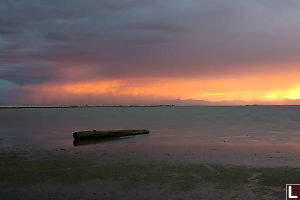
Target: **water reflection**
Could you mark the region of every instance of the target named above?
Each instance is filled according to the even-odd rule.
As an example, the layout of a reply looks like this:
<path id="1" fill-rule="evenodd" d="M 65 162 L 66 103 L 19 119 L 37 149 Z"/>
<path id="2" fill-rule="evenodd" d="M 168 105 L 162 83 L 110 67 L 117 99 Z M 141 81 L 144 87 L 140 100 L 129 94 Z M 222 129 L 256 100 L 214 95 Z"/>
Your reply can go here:
<path id="1" fill-rule="evenodd" d="M 73 146 L 78 146 L 95 145 L 101 143 L 116 141 L 132 138 L 134 136 L 130 136 L 126 137 L 116 137 L 100 138 L 87 139 L 83 139 L 77 140 L 79 139 L 74 139 L 73 144 Z"/>

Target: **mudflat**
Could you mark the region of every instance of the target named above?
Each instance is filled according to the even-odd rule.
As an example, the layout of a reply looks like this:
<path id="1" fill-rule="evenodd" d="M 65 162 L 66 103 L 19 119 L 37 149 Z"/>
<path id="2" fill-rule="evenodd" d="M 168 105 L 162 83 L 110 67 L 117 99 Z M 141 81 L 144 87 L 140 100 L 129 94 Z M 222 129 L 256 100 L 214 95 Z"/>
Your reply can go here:
<path id="1" fill-rule="evenodd" d="M 53 108 L 29 108 L 23 109 L 13 108 L 0 110 L 0 199 L 136 199 L 279 199 L 285 199 L 285 183 L 300 183 L 300 141 L 299 137 L 300 129 L 300 106 L 213 107 L 205 106 L 196 107 L 121 107 L 67 108 L 63 109 Z M 88 142 L 74 143 L 72 133 L 78 130 L 95 130 L 128 129 L 149 129 L 151 134 L 122 138 Z"/>

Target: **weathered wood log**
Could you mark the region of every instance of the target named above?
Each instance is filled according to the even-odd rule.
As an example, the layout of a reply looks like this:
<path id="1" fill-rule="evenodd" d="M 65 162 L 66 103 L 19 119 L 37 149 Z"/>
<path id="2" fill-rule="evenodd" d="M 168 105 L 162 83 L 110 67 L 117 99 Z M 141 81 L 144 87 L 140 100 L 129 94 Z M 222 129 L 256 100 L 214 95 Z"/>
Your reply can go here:
<path id="1" fill-rule="evenodd" d="M 74 132 L 73 135 L 74 139 L 78 140 L 81 139 L 101 138 L 115 137 L 119 137 L 135 135 L 145 134 L 149 134 L 149 130 L 119 130 L 103 131 L 99 131 L 93 130 L 95 131 L 86 131 Z"/>

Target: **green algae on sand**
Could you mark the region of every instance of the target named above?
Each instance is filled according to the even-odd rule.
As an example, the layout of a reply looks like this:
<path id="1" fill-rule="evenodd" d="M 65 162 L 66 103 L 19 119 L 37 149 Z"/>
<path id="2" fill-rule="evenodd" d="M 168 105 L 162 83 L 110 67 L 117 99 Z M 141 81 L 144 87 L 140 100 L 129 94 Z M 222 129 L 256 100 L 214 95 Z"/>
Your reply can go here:
<path id="1" fill-rule="evenodd" d="M 108 156 L 105 161 L 98 158 L 93 159 L 93 156 L 89 157 L 76 157 L 65 154 L 61 157 L 54 155 L 47 158 L 34 158 L 34 156 L 26 156 L 25 152 L 11 151 L 0 152 L 0 171 L 1 183 L 12 184 L 23 184 L 27 185 L 36 184 L 51 180 L 55 182 L 78 182 L 99 179 L 105 180 L 106 179 L 122 182 L 126 182 L 126 185 L 139 185 L 140 182 L 157 183 L 167 183 L 175 186 L 180 184 L 184 189 L 192 188 L 201 183 L 216 183 L 225 186 L 235 186 L 243 184 L 248 184 L 250 178 L 255 175 L 258 184 L 268 186 L 281 186 L 289 182 L 300 182 L 300 172 L 299 168 L 285 167 L 255 167 L 228 165 L 212 164 L 193 164 L 171 163 L 150 163 L 141 162 L 134 158 L 130 161 L 122 161 L 113 159 L 113 155 Z"/>
<path id="2" fill-rule="evenodd" d="M 0 183 L 2 186 L 0 193 L 13 188 L 22 192 L 24 188 L 33 187 L 36 191 L 45 184 L 51 187 L 59 184 L 63 188 L 69 188 L 73 185 L 80 184 L 86 185 L 98 183 L 105 185 L 110 185 L 112 189 L 116 194 L 122 191 L 133 192 L 146 190 L 150 193 L 163 193 L 166 191 L 172 191 L 172 194 L 180 194 L 188 192 L 202 192 L 210 188 L 215 192 L 221 192 L 227 195 L 231 194 L 235 191 L 247 191 L 259 197 L 263 197 L 263 195 L 271 195 L 277 197 L 271 199 L 282 199 L 285 183 L 294 182 L 300 182 L 300 174 L 298 168 L 284 167 L 258 167 L 212 164 L 194 164 L 175 162 L 148 162 L 132 155 L 130 160 L 120 159 L 117 154 L 97 155 L 88 154 L 89 156 L 76 154 L 66 151 L 58 153 L 54 151 L 50 152 L 28 150 L 26 151 L 22 150 L 7 151 L 0 151 Z M 108 193 L 105 187 L 98 190 L 104 193 Z M 256 198 L 259 199 L 267 199 L 265 198 Z"/>

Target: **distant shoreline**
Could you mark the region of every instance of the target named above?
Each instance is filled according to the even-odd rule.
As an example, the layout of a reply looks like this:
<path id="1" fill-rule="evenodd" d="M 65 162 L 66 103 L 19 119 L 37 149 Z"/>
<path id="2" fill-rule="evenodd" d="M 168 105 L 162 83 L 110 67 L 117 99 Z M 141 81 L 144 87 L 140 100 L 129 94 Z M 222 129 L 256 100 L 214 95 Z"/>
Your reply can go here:
<path id="1" fill-rule="evenodd" d="M 257 104 L 251 105 L 181 105 L 167 104 L 163 104 L 161 105 L 0 105 L 0 109 L 7 109 L 26 108 L 85 108 L 104 107 L 183 107 L 188 106 L 186 107 L 195 106 L 214 107 L 249 107 L 268 106 L 300 106 L 300 105 L 255 105 Z"/>
<path id="2" fill-rule="evenodd" d="M 3 108 L 3 109 L 16 108 L 82 108 L 99 107 L 173 107 L 176 105 L 0 105 L 0 109 Z"/>

